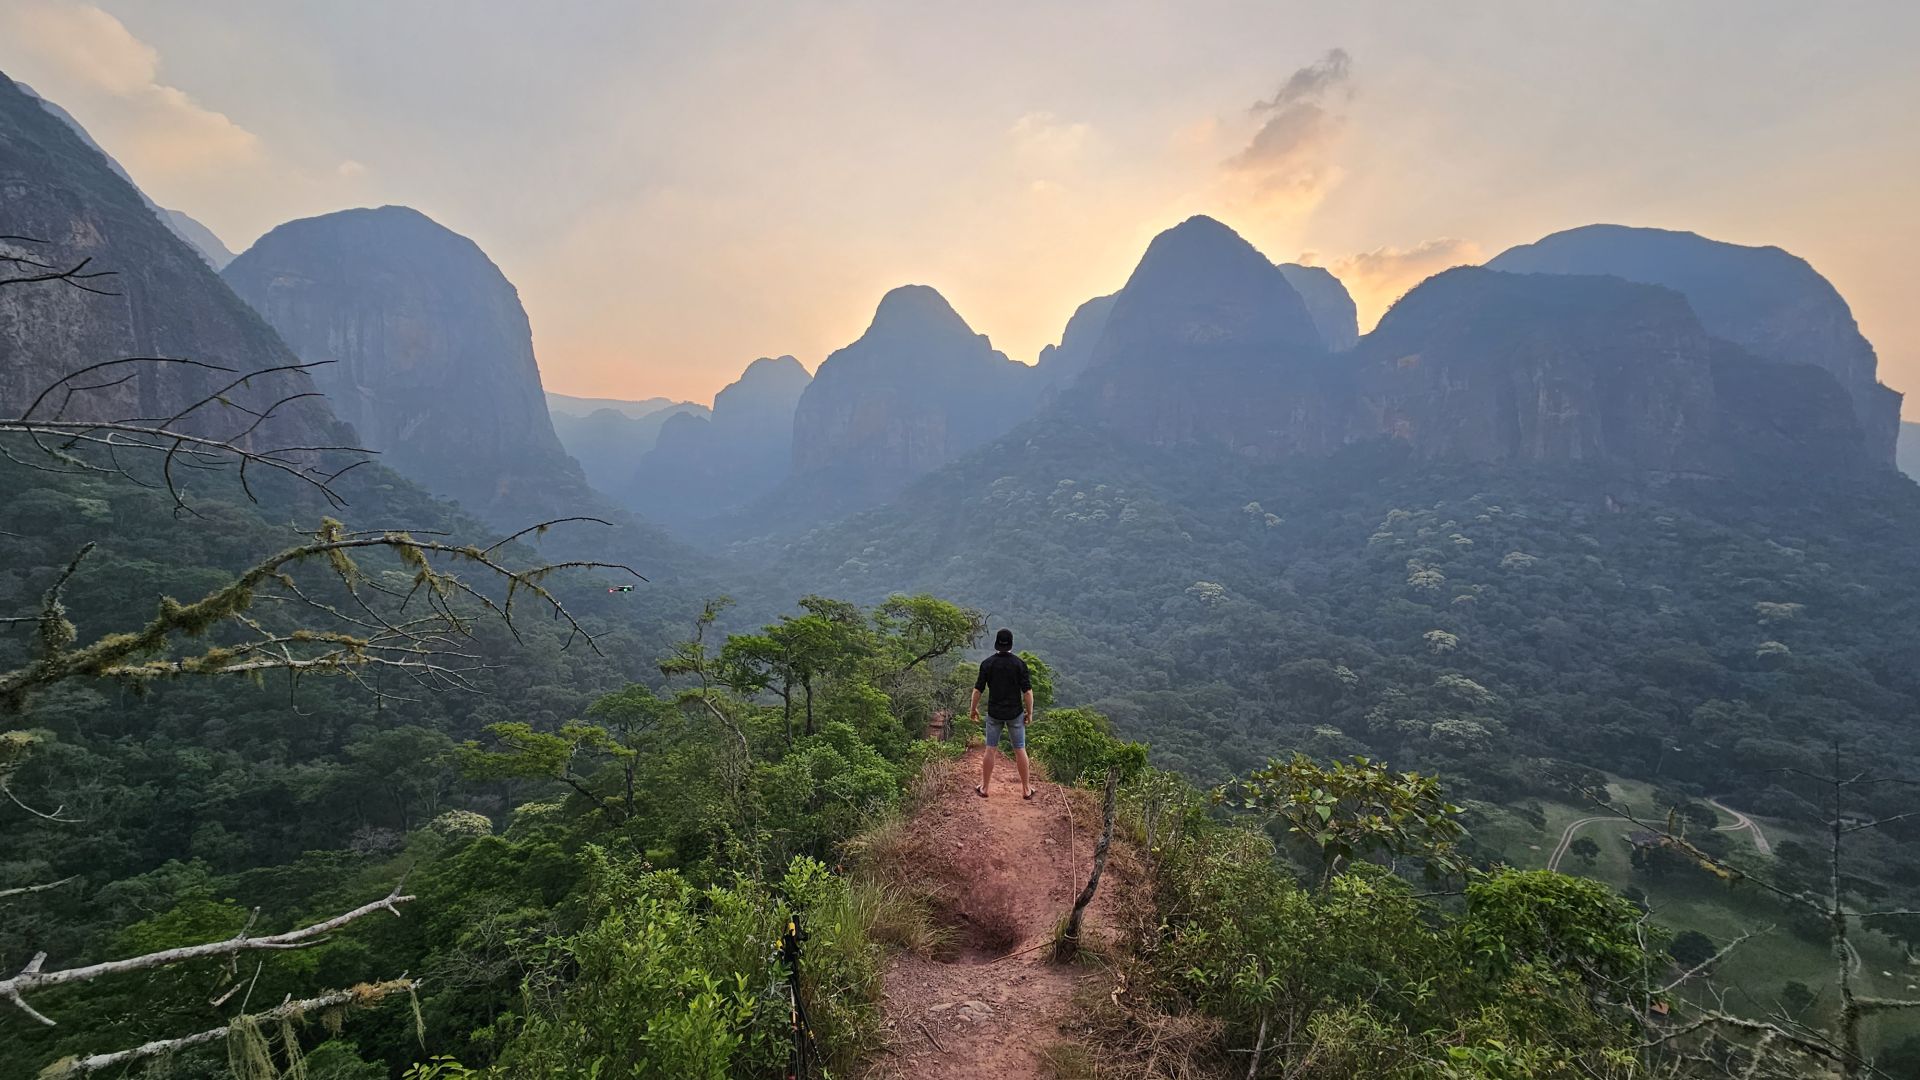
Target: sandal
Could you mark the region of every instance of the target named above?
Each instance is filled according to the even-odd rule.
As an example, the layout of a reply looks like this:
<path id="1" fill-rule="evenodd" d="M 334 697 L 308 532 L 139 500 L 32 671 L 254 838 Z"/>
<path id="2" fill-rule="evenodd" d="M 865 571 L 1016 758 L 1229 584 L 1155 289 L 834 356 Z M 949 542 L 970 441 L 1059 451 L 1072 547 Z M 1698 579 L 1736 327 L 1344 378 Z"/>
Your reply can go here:
<path id="1" fill-rule="evenodd" d="M 988 797 L 987 794 L 981 786 L 976 785 L 974 789 L 977 795 L 984 799 Z"/>
<path id="2" fill-rule="evenodd" d="M 1036 791 L 1030 788 L 1023 794 L 1023 799 L 1031 801 L 1034 798 Z"/>

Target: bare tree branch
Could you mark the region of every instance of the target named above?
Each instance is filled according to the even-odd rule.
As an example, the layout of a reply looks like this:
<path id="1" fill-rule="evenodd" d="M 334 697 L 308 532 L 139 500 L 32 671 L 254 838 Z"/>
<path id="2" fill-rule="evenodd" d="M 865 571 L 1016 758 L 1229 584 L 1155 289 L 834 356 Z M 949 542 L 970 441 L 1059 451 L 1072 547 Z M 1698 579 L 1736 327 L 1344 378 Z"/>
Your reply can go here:
<path id="1" fill-rule="evenodd" d="M 47 1079 L 79 1076 L 218 1041 L 227 1037 L 233 1025 L 226 1025 L 184 1037 L 153 1041 L 128 1050 L 66 1059 L 56 1062 L 40 1074 Z M 397 993 L 417 991 L 420 982 L 404 977 L 376 984 L 366 984 L 305 999 L 284 1001 L 281 1006 L 246 1018 L 258 1024 L 294 1019 L 318 1010 L 373 1005 Z"/>
<path id="2" fill-rule="evenodd" d="M 365 916 L 383 910 L 399 916 L 398 905 L 412 901 L 415 897 L 399 893 L 404 879 L 387 896 L 340 915 L 292 931 L 261 937 L 252 937 L 247 930 L 221 941 L 157 951 L 139 956 L 50 972 L 42 970 L 47 954 L 38 953 L 18 975 L 0 981 L 0 999 L 7 1000 L 43 1024 L 52 1026 L 55 1022 L 34 1010 L 25 1001 L 23 995 L 50 987 L 214 957 L 229 956 L 245 951 L 294 949 L 308 945 Z"/>
<path id="3" fill-rule="evenodd" d="M 78 880 L 79 875 L 72 875 L 55 881 L 28 886 L 0 889 L 0 899 L 5 899 L 17 896 L 31 894 L 58 888 Z"/>
<path id="4" fill-rule="evenodd" d="M 451 639 L 469 634 L 471 619 L 454 606 L 463 596 L 499 618 L 518 637 L 513 608 L 522 592 L 533 595 L 569 627 L 568 646 L 577 636 L 598 654 L 597 641 L 543 582 L 550 574 L 567 570 L 613 570 L 646 580 L 626 565 L 581 559 L 515 570 L 485 550 L 392 532 L 350 535 L 340 523 L 327 518 L 311 542 L 291 547 L 247 569 L 231 584 L 189 604 L 163 598 L 154 617 L 138 631 L 105 635 L 86 645 L 75 646 L 76 634 L 59 603 L 59 593 L 79 558 L 49 591 L 40 618 L 42 646 L 31 663 L 0 674 L 0 711 L 19 708 L 29 693 L 78 676 L 135 681 L 187 674 L 229 674 L 272 670 L 353 677 L 372 667 L 396 668 L 448 687 L 468 689 L 463 669 L 444 663 L 440 657 L 476 658 L 449 650 Z M 321 559 L 350 592 L 369 581 L 350 555 L 371 548 L 390 552 L 413 571 L 413 594 L 424 594 L 428 613 L 402 623 L 378 615 L 360 601 L 382 629 L 366 635 L 305 629 L 273 634 L 241 613 L 263 595 L 306 599 L 288 574 L 292 568 Z M 238 645 L 213 647 L 193 656 L 146 659 L 181 638 L 200 636 L 216 623 L 231 619 L 248 628 L 255 639 Z M 496 600 L 435 562 L 476 567 L 504 586 L 504 595 Z M 339 615 L 332 605 L 318 604 L 318 611 Z"/>

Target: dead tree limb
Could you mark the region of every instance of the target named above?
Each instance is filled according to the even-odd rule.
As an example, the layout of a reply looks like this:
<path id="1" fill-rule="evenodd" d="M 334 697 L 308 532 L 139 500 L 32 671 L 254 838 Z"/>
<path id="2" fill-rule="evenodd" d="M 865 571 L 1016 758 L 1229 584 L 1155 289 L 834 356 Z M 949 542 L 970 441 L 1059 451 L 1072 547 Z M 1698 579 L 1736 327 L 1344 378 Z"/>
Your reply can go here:
<path id="1" fill-rule="evenodd" d="M 69 1058 L 54 1063 L 40 1074 L 44 1078 L 60 1078 L 84 1075 L 149 1058 L 215 1042 L 227 1037 L 234 1026 L 230 1024 L 179 1038 L 152 1041 L 128 1050 Z M 298 1018 L 315 1011 L 374 1005 L 393 994 L 416 991 L 420 982 L 403 977 L 381 983 L 365 984 L 301 1000 L 288 1000 L 276 1008 L 243 1018 L 259 1026 Z"/>
<path id="2" fill-rule="evenodd" d="M 1072 909 L 1055 951 L 1055 959 L 1062 962 L 1070 960 L 1077 954 L 1082 921 L 1085 910 L 1092 901 L 1104 869 L 1115 825 L 1117 796 L 1120 772 L 1118 766 L 1109 766 L 1105 786 L 1103 830 L 1095 849 L 1091 874 Z"/>
<path id="3" fill-rule="evenodd" d="M 235 936 L 219 941 L 158 951 L 139 956 L 50 972 L 42 970 L 47 954 L 38 952 L 20 973 L 0 981 L 0 998 L 10 1002 L 40 1023 L 51 1026 L 56 1022 L 29 1006 L 23 995 L 52 987 L 198 960 L 233 955 L 246 951 L 295 949 L 313 944 L 333 932 L 374 912 L 387 911 L 399 917 L 398 905 L 412 901 L 416 897 L 400 894 L 401 882 L 385 897 L 332 918 L 279 934 L 254 937 L 245 929 Z"/>

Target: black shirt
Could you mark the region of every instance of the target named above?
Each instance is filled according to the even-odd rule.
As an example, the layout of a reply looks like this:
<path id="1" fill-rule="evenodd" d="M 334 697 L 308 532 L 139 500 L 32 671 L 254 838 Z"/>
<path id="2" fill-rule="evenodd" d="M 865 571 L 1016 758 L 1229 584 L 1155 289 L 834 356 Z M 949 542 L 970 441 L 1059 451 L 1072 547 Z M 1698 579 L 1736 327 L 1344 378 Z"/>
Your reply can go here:
<path id="1" fill-rule="evenodd" d="M 1024 711 L 1023 693 L 1031 690 L 1029 671 L 1024 661 L 1010 652 L 997 652 L 981 662 L 975 689 L 988 692 L 988 715 L 996 721 L 1007 722 L 1018 719 Z"/>

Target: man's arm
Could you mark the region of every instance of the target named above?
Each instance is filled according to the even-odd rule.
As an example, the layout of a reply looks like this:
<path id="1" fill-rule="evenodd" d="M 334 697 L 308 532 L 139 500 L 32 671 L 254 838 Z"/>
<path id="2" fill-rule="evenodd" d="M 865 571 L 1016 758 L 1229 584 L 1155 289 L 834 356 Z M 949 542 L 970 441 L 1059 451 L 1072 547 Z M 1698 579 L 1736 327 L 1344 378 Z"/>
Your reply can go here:
<path id="1" fill-rule="evenodd" d="M 976 721 L 979 719 L 979 707 L 981 691 L 977 688 L 972 691 L 970 709 L 970 719 Z"/>
<path id="2" fill-rule="evenodd" d="M 1031 723 L 1035 720 L 1034 709 L 1034 697 L 1032 689 L 1026 689 L 1023 694 L 1023 700 L 1027 722 Z"/>

